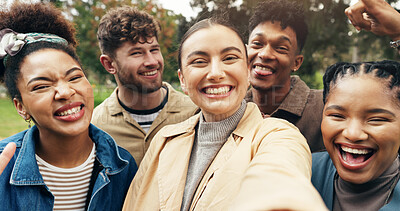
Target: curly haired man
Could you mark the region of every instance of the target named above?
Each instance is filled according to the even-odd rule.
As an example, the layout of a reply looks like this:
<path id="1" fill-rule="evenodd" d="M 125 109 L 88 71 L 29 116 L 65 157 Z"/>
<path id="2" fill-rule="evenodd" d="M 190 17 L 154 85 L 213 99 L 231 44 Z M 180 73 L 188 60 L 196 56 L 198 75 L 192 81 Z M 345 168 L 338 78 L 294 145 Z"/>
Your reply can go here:
<path id="1" fill-rule="evenodd" d="M 92 123 L 109 133 L 119 145 L 128 150 L 133 156 L 139 165 L 154 135 L 164 126 L 182 121 L 193 115 L 197 109 L 187 96 L 173 89 L 171 85 L 162 81 L 162 77 L 164 66 L 163 58 L 158 41 L 160 30 L 160 24 L 149 14 L 131 7 L 124 6 L 109 10 L 102 18 L 99 25 L 97 36 L 102 54 L 99 60 L 108 72 L 114 75 L 117 87 L 111 95 L 94 110 Z"/>
<path id="2" fill-rule="evenodd" d="M 271 116 L 285 119 L 297 126 L 307 140 L 312 152 L 318 151 L 324 148 L 320 127 L 322 117 L 323 103 L 321 90 L 312 90 L 297 76 L 291 76 L 291 73 L 297 71 L 303 63 L 303 56 L 301 52 L 306 40 L 308 31 L 305 19 L 303 5 L 299 4 L 294 1 L 284 0 L 268 0 L 259 3 L 255 8 L 255 12 L 250 19 L 248 47 L 250 79 L 252 87 L 248 92 L 246 96 L 246 100 L 256 103 L 263 113 L 265 117 Z"/>

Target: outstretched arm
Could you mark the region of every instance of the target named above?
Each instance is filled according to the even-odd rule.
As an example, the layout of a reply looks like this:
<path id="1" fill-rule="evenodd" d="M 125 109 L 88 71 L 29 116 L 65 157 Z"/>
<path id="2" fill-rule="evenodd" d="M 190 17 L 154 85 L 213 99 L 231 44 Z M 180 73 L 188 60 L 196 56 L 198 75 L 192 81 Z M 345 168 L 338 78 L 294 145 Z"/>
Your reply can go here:
<path id="1" fill-rule="evenodd" d="M 359 2 L 345 10 L 345 14 L 347 15 L 351 22 L 358 31 L 362 29 L 373 32 L 374 34 L 381 35 L 386 35 L 390 36 L 393 41 L 400 40 L 400 14 L 384 0 L 360 0 Z"/>
<path id="2" fill-rule="evenodd" d="M 3 151 L 0 155 L 0 176 L 1 174 L 7 165 L 14 154 L 16 149 L 16 144 L 12 142 L 11 142 L 7 144 Z"/>

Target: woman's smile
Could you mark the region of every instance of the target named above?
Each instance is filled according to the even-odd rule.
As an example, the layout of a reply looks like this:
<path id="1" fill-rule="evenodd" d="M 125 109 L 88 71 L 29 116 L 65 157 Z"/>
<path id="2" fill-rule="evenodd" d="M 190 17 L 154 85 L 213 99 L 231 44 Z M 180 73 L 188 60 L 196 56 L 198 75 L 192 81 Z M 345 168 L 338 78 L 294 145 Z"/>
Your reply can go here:
<path id="1" fill-rule="evenodd" d="M 248 76 L 246 50 L 242 41 L 233 30 L 223 26 L 217 25 L 209 28 L 202 29 L 194 33 L 188 37 L 182 46 L 182 67 L 179 76 L 182 87 L 194 103 L 201 108 L 206 121 L 220 121 L 232 115 L 236 112 L 245 96 L 249 83 Z M 226 37 L 222 42 L 220 37 Z M 202 42 L 197 41 L 202 38 Z M 208 44 L 213 42 L 213 46 Z"/>
<path id="2" fill-rule="evenodd" d="M 229 96 L 232 90 L 233 90 L 233 86 L 225 85 L 212 85 L 201 89 L 203 93 L 207 95 L 208 97 L 213 98 L 225 97 Z"/>
<path id="3" fill-rule="evenodd" d="M 72 122 L 78 120 L 83 117 L 85 112 L 84 105 L 84 104 L 79 102 L 75 102 L 63 106 L 56 111 L 55 114 L 55 118 L 59 120 Z"/>

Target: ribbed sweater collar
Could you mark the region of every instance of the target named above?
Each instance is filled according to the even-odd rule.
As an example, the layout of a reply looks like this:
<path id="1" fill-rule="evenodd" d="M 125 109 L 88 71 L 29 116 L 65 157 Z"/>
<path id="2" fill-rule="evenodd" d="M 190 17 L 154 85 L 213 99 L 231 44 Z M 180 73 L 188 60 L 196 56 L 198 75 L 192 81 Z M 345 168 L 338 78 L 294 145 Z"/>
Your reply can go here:
<path id="1" fill-rule="evenodd" d="M 231 116 L 221 121 L 215 122 L 205 122 L 204 118 L 202 113 L 201 113 L 197 135 L 198 140 L 200 144 L 213 144 L 216 142 L 220 142 L 222 143 L 226 141 L 230 135 L 236 128 L 236 127 L 243 116 L 246 108 L 246 102 L 243 100 L 238 110 Z"/>

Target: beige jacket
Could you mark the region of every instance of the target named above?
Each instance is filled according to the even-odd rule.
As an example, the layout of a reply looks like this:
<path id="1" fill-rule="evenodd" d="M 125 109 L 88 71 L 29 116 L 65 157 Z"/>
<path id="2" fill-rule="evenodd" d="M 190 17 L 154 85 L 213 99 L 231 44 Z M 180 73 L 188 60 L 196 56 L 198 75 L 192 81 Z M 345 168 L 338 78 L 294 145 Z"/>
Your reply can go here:
<path id="1" fill-rule="evenodd" d="M 311 174 L 311 154 L 306 141 L 297 128 L 284 120 L 273 118 L 263 119 L 260 112 L 254 103 L 248 103 L 245 113 L 237 127 L 217 155 L 203 177 L 195 193 L 190 210 L 265 210 L 285 208 L 296 210 L 327 210 L 321 198 L 310 182 Z M 185 184 L 189 160 L 195 133 L 195 127 L 199 120 L 199 114 L 184 122 L 164 127 L 155 137 L 131 185 L 126 198 L 123 210 L 180 210 Z"/>
<path id="2" fill-rule="evenodd" d="M 175 90 L 170 84 L 163 82 L 163 86 L 168 87 L 168 101 L 157 117 L 153 122 L 147 134 L 125 109 L 119 104 L 116 93 L 117 89 L 108 98 L 95 108 L 93 114 L 91 122 L 98 127 L 111 135 L 118 144 L 130 152 L 138 165 L 140 164 L 146 151 L 148 148 L 152 139 L 159 130 L 166 125 L 178 123 L 183 121 L 194 115 L 198 109 L 196 105 L 191 101 L 189 97 Z"/>

